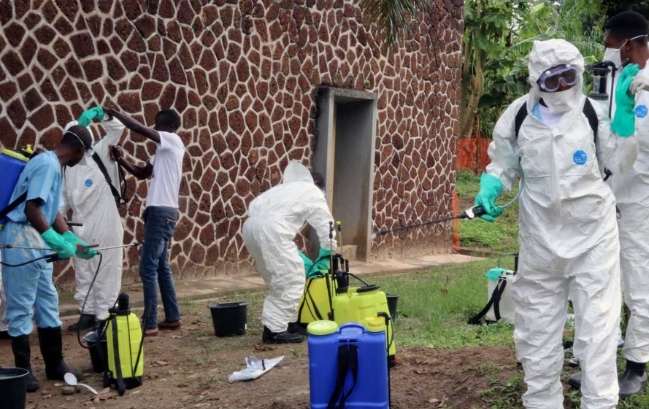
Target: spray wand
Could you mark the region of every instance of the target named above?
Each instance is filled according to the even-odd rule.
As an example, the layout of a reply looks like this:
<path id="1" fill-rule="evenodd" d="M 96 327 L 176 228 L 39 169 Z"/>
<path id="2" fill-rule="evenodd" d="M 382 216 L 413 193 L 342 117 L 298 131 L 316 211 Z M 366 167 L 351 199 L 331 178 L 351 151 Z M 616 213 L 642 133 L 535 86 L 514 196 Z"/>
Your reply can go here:
<path id="1" fill-rule="evenodd" d="M 370 238 L 375 239 L 379 236 L 404 230 L 422 227 L 430 225 L 442 223 L 458 219 L 466 219 L 471 220 L 486 214 L 484 208 L 480 205 L 477 205 L 465 210 L 457 216 L 434 220 L 426 222 L 408 225 L 392 229 L 382 229 L 372 234 Z M 524 179 L 521 178 L 519 184 L 519 190 L 512 200 L 501 206 L 504 209 L 510 206 L 518 200 L 524 185 Z"/>

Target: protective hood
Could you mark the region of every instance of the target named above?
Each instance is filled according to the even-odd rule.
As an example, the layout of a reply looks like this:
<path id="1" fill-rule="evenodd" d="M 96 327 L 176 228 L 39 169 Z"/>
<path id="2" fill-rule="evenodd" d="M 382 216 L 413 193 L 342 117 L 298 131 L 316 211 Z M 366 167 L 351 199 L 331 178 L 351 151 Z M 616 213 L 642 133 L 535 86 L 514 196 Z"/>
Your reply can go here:
<path id="1" fill-rule="evenodd" d="M 78 125 L 78 121 L 74 120 L 75 121 L 72 121 L 65 125 L 64 132 L 68 131 L 72 126 Z M 91 129 L 90 127 L 86 127 L 86 128 L 90 134 L 93 141 L 93 143 L 95 139 Z"/>
<path id="2" fill-rule="evenodd" d="M 566 64 L 574 65 L 578 69 L 580 76 L 583 77 L 584 67 L 584 58 L 576 47 L 567 41 L 560 39 L 554 39 L 545 41 L 535 41 L 530 55 L 528 68 L 529 70 L 529 81 L 532 86 L 538 88 L 537 82 L 539 78 L 544 71 L 556 66 Z"/>
<path id="3" fill-rule="evenodd" d="M 296 160 L 292 160 L 287 166 L 285 170 L 283 175 L 283 179 L 282 183 L 285 184 L 300 181 L 314 183 L 313 179 L 309 170 L 303 165 Z"/>

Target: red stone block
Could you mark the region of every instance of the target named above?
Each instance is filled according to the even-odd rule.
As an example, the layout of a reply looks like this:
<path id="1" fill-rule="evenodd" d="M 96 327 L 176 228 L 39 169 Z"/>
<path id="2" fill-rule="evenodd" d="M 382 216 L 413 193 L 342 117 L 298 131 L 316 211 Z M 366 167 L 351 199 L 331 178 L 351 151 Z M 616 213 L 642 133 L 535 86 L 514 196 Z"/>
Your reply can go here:
<path id="1" fill-rule="evenodd" d="M 47 150 L 52 150 L 56 148 L 60 142 L 62 135 L 62 130 L 59 128 L 54 128 L 47 131 L 39 137 L 39 144 L 43 146 Z"/>
<path id="2" fill-rule="evenodd" d="M 119 94 L 117 101 L 119 107 L 125 111 L 131 113 L 136 113 L 140 112 L 142 108 L 139 93 L 135 92 L 124 92 Z"/>
<path id="3" fill-rule="evenodd" d="M 184 70 L 179 59 L 175 58 L 169 62 L 170 75 L 172 82 L 183 85 L 187 84 L 187 81 Z"/>
<path id="4" fill-rule="evenodd" d="M 56 90 L 53 85 L 49 79 L 46 79 L 41 85 L 41 91 L 42 95 L 46 98 L 47 101 L 56 101 L 60 100 L 60 99 Z"/>
<path id="5" fill-rule="evenodd" d="M 175 105 L 174 106 L 177 111 L 177 112 L 181 113 L 184 111 L 188 104 L 187 95 L 185 89 L 186 88 L 179 88 L 176 97 Z"/>
<path id="6" fill-rule="evenodd" d="M 171 21 L 167 23 L 166 28 L 168 37 L 173 41 L 177 43 L 182 41 L 182 37 L 181 28 L 177 21 Z"/>
<path id="7" fill-rule="evenodd" d="M 155 57 L 152 75 L 153 79 L 163 82 L 168 81 L 169 75 L 165 61 L 163 55 L 156 55 Z"/>
<path id="8" fill-rule="evenodd" d="M 103 76 L 103 63 L 99 60 L 89 60 L 83 63 L 83 70 L 85 74 L 86 81 L 93 81 Z"/>
<path id="9" fill-rule="evenodd" d="M 10 123 L 7 117 L 0 117 L 0 143 L 5 147 L 10 149 L 14 148 L 16 144 L 17 136 L 16 132 L 14 128 Z"/>
<path id="10" fill-rule="evenodd" d="M 37 131 L 42 131 L 50 126 L 54 123 L 54 116 L 53 111 L 51 105 L 47 104 L 42 107 L 36 111 L 32 113 L 29 118 L 29 122 L 35 127 Z"/>

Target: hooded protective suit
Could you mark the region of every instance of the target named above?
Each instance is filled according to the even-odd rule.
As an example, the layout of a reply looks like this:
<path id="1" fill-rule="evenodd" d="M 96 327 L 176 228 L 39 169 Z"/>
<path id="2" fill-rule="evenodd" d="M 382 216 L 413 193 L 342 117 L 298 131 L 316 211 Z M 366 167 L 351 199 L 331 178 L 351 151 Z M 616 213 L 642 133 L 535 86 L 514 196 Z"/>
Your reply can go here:
<path id="1" fill-rule="evenodd" d="M 333 251 L 337 245 L 335 240 L 331 241 L 329 237 L 329 226 L 333 219 L 321 190 L 315 185 L 308 169 L 296 161 L 291 161 L 284 172 L 282 184 L 276 186 L 265 192 L 251 202 L 248 211 L 248 217 L 243 227 L 243 239 L 248 250 L 256 262 L 258 271 L 263 278 L 269 290 L 269 294 L 265 299 L 262 315 L 262 322 L 271 332 L 278 333 L 286 331 L 289 323 L 297 321 L 297 307 L 305 285 L 304 263 L 298 254 L 297 247 L 293 240 L 306 221 L 316 230 L 322 248 Z"/>
<path id="2" fill-rule="evenodd" d="M 627 327 L 623 354 L 625 358 L 633 362 L 644 363 L 649 362 L 649 199 L 649 91 L 640 90 L 635 97 L 636 131 L 640 146 L 638 158 L 630 172 L 620 175 L 614 174 L 609 181 L 615 195 L 621 216 L 618 221 L 621 251 L 622 288 L 625 301 L 631 313 Z M 649 69 L 645 68 L 639 72 L 637 76 L 649 76 Z"/>
<path id="3" fill-rule="evenodd" d="M 593 103 L 599 119 L 597 146 L 583 108 L 586 97 L 581 93 L 581 82 L 574 86 L 572 109 L 565 111 L 556 125 L 550 127 L 531 114 L 524 119 L 517 138 L 515 132 L 515 117 L 523 103 L 532 113 L 542 95 L 537 80 L 545 70 L 562 64 L 573 64 L 582 75 L 584 68 L 583 57 L 574 46 L 563 40 L 534 42 L 529 61 L 529 80 L 532 86 L 530 94 L 516 100 L 504 113 L 495 126 L 489 152 L 492 162 L 487 168 L 488 174 L 499 178 L 507 190 L 521 175 L 525 181 L 520 197 L 520 247 L 519 270 L 512 286 L 512 295 L 517 306 L 514 335 L 518 359 L 523 365 L 528 390 L 523 397 L 525 408 L 563 408 L 563 389 L 560 379 L 563 361 L 562 335 L 569 294 L 575 311 L 575 347 L 579 350 L 584 378 L 582 386 L 582 409 L 615 409 L 618 399 L 618 391 L 615 355 L 621 303 L 620 286 L 619 247 L 614 197 L 611 190 L 602 179 L 600 165 L 620 174 L 630 170 L 637 156 L 638 144 L 635 137 L 621 138 L 610 131 L 610 122 L 599 105 Z"/>
<path id="4" fill-rule="evenodd" d="M 123 239 L 123 228 L 114 197 L 104 176 L 94 160 L 89 158 L 86 166 L 79 166 L 65 169 L 62 198 L 64 203 L 60 210 L 63 215 L 72 208 L 74 222 L 84 223 L 82 227 L 74 227 L 74 233 L 88 244 L 98 244 L 102 247 L 122 245 Z M 117 299 L 121 285 L 123 249 L 102 250 L 102 260 L 99 272 L 92 288 L 83 313 L 93 315 L 103 320 Z M 109 157 L 109 146 L 117 144 L 125 128 L 123 124 L 115 119 L 102 122 L 107 134 L 94 145 L 94 150 L 100 157 L 115 187 L 119 191 L 119 177 L 117 164 Z M 79 302 L 80 310 L 100 261 L 98 256 L 86 261 L 75 256 L 74 261 L 76 285 L 75 299 Z M 74 121 L 68 124 L 65 129 L 78 123 Z"/>

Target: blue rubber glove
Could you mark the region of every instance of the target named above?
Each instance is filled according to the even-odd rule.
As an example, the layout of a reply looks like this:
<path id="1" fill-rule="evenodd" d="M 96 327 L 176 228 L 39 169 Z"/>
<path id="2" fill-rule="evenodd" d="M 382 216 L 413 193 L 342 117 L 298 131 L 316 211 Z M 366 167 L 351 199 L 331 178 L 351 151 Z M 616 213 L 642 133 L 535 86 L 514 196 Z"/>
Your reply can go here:
<path id="1" fill-rule="evenodd" d="M 84 248 L 89 245 L 83 241 L 76 236 L 73 232 L 67 230 L 62 236 L 65 240 L 67 242 L 74 246 L 76 250 L 76 256 L 80 258 L 88 260 L 92 258 L 97 255 L 96 250 L 92 249 Z"/>
<path id="2" fill-rule="evenodd" d="M 104 116 L 104 112 L 102 107 L 94 107 L 82 113 L 77 122 L 80 125 L 86 127 L 91 123 L 93 119 L 103 120 Z"/>
<path id="3" fill-rule="evenodd" d="M 321 248 L 319 251 L 318 259 L 315 261 L 313 269 L 316 271 L 328 271 L 330 267 L 330 263 L 332 251 L 323 249 Z"/>
<path id="4" fill-rule="evenodd" d="M 482 219 L 490 222 L 494 222 L 494 219 L 502 215 L 503 210 L 500 206 L 496 206 L 495 203 L 501 192 L 503 187 L 502 183 L 499 178 L 490 175 L 486 173 L 482 173 L 479 192 L 475 200 L 475 204 L 482 206 L 486 213 L 485 215 L 480 216 Z"/>
<path id="5" fill-rule="evenodd" d="M 75 255 L 76 251 L 76 247 L 72 244 L 66 241 L 64 237 L 56 232 L 53 228 L 49 228 L 48 230 L 41 234 L 42 237 L 45 242 L 52 250 L 58 254 L 59 258 L 64 259 L 69 258 Z"/>
<path id="6" fill-rule="evenodd" d="M 308 257 L 304 254 L 298 249 L 298 253 L 299 255 L 302 259 L 304 263 L 305 275 L 309 276 L 308 275 L 309 272 L 313 266 L 313 261 Z"/>
<path id="7" fill-rule="evenodd" d="M 639 67 L 635 64 L 630 64 L 625 67 L 620 76 L 615 93 L 615 97 L 616 107 L 614 117 L 611 126 L 612 131 L 619 136 L 624 138 L 633 135 L 635 131 L 635 96 L 631 93 L 629 89 L 634 77 L 639 73 Z"/>

